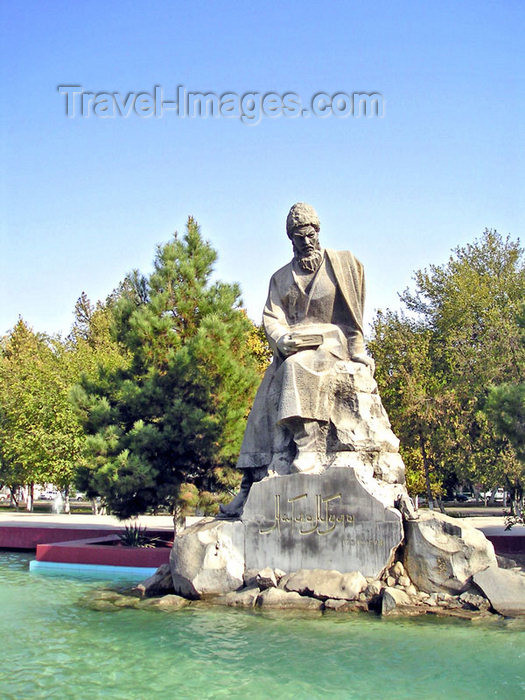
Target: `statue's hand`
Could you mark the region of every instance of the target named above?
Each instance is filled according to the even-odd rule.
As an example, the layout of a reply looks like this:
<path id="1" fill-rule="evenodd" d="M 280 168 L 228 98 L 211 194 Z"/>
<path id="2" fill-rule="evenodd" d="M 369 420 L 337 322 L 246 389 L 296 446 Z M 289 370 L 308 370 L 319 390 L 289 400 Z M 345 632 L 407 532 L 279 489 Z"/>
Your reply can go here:
<path id="1" fill-rule="evenodd" d="M 292 354 L 296 353 L 299 348 L 298 344 L 296 340 L 292 334 L 289 333 L 282 336 L 277 342 L 277 347 L 280 353 L 286 357 Z"/>
<path id="2" fill-rule="evenodd" d="M 363 353 L 364 354 L 355 354 L 351 356 L 351 361 L 358 362 L 364 364 L 369 367 L 372 375 L 374 374 L 375 370 L 375 363 L 373 359 L 367 355 Z"/>

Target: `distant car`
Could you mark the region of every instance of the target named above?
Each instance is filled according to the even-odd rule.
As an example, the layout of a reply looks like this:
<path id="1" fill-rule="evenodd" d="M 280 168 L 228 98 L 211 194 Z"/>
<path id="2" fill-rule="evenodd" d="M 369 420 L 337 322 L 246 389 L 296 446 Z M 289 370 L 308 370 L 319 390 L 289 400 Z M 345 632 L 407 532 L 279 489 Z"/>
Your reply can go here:
<path id="1" fill-rule="evenodd" d="M 82 492 L 76 492 L 75 497 L 74 495 L 74 500 L 79 501 L 87 500 L 86 499 L 86 494 Z"/>
<path id="2" fill-rule="evenodd" d="M 458 502 L 465 502 L 469 501 L 469 496 L 466 494 L 460 493 L 462 494 L 456 494 L 455 496 L 455 500 Z"/>
<path id="3" fill-rule="evenodd" d="M 58 492 L 56 491 L 50 491 L 48 490 L 40 494 L 39 500 L 54 500 L 58 497 Z"/>
<path id="4" fill-rule="evenodd" d="M 506 496 L 505 492 L 503 488 L 499 488 L 495 491 L 494 498 L 494 502 L 502 502 L 506 501 Z M 483 499 L 487 499 L 488 500 L 492 498 L 492 491 L 488 491 L 485 493 L 481 492 L 480 495 Z"/>

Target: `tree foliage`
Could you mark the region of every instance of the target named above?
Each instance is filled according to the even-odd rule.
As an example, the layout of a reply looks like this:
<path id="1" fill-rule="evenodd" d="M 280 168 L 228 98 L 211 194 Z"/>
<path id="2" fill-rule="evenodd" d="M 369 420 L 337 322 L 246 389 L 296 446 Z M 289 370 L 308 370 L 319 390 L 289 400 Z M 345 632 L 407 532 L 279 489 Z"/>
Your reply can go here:
<path id="1" fill-rule="evenodd" d="M 13 488 L 31 482 L 51 482 L 63 488 L 68 486 L 72 479 L 73 469 L 82 449 L 82 431 L 68 401 L 68 391 L 71 378 L 67 352 L 60 340 L 36 334 L 20 319 L 13 330 L 4 340 L 0 357 L 0 480 Z"/>
<path id="2" fill-rule="evenodd" d="M 82 477 L 91 490 L 104 496 L 113 512 L 124 518 L 166 505 L 175 513 L 181 502 L 189 503 L 196 493 L 187 483 L 194 484 L 202 494 L 218 481 L 229 482 L 243 434 L 247 412 L 260 379 L 260 361 L 246 341 L 254 329 L 240 306 L 238 285 L 210 281 L 217 252 L 201 237 L 197 223 L 190 217 L 184 236 L 175 235 L 169 243 L 158 247 L 152 274 L 147 277 L 136 271 L 129 275 L 117 291 L 112 302 L 114 333 L 131 358 L 129 366 L 111 371 L 104 367 L 95 379 L 84 378 L 71 394 L 73 402 L 87 434 L 87 461 Z"/>
<path id="3" fill-rule="evenodd" d="M 518 310 L 525 295 L 525 272 L 522 247 L 508 237 L 504 239 L 496 231 L 486 230 L 480 239 L 463 247 L 456 248 L 446 264 L 415 272 L 415 290 L 406 290 L 400 297 L 406 308 L 406 314 L 387 312 L 376 316 L 370 348 L 377 360 L 379 385 L 395 429 L 400 435 L 409 464 L 428 464 L 430 475 L 446 485 L 458 480 L 467 480 L 489 488 L 523 478 L 523 466 L 514 447 L 484 411 L 491 385 L 509 382 L 515 384 L 524 367 L 525 349 L 520 341 L 520 330 L 516 320 Z"/>
<path id="4" fill-rule="evenodd" d="M 14 328 L 2 341 L 0 352 L 0 482 L 9 485 L 13 491 L 19 486 L 30 483 L 51 483 L 67 491 L 83 461 L 84 433 L 68 398 L 71 387 L 79 381 L 82 375 L 93 376 L 102 366 L 107 370 L 126 364 L 126 357 L 111 336 L 111 312 L 101 304 L 93 307 L 84 292 L 75 306 L 75 321 L 70 335 L 66 340 L 34 333 L 21 318 Z"/>
<path id="5" fill-rule="evenodd" d="M 507 475 L 507 484 L 513 494 L 514 515 L 523 515 L 519 504 L 523 499 L 523 482 L 525 458 L 525 367 L 522 363 L 518 362 L 515 382 L 506 382 L 491 387 L 485 406 L 485 412 L 488 418 L 494 425 L 498 433 L 506 438 L 513 447 L 519 462 L 514 474 Z M 521 307 L 517 320 L 520 331 L 522 347 L 525 347 L 525 301 Z"/>

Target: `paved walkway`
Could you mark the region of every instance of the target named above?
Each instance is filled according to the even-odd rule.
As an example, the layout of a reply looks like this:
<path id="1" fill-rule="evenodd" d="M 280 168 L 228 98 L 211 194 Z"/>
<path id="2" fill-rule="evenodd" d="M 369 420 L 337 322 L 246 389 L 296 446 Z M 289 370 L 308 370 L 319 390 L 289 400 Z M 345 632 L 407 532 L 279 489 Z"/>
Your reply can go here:
<path id="1" fill-rule="evenodd" d="M 121 529 L 127 525 L 135 523 L 149 529 L 173 529 L 173 521 L 171 516 L 167 515 L 156 516 L 144 515 L 132 520 L 122 521 L 111 515 L 74 514 L 30 513 L 21 511 L 0 513 L 0 527 L 7 526 L 25 527 L 25 526 L 50 528 L 63 527 L 85 529 L 85 528 L 102 529 L 114 528 Z M 504 516 L 489 515 L 485 516 L 464 517 L 460 518 L 485 532 L 489 531 L 493 534 L 504 534 L 525 536 L 525 527 L 521 525 L 516 525 L 509 531 L 504 530 Z"/>
<path id="2" fill-rule="evenodd" d="M 64 514 L 30 513 L 21 511 L 15 512 L 0 513 L 0 527 L 70 528 L 75 529 L 122 529 L 127 525 L 132 525 L 136 523 L 142 527 L 158 530 L 173 530 L 173 521 L 171 516 L 140 516 L 136 519 L 124 521 L 120 521 L 116 517 L 108 515 L 74 514 L 68 515 Z"/>

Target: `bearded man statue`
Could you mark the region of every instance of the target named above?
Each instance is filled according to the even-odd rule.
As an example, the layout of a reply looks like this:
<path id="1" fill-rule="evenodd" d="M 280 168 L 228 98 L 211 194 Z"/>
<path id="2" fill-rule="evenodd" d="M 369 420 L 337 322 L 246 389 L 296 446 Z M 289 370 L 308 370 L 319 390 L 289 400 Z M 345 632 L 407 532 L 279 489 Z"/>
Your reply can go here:
<path id="1" fill-rule="evenodd" d="M 293 247 L 293 259 L 272 276 L 263 316 L 263 326 L 273 353 L 273 360 L 265 375 L 257 393 L 248 421 L 237 465 L 244 473 L 240 491 L 230 504 L 221 507 L 221 517 L 240 517 L 252 483 L 268 476 L 289 474 L 294 472 L 321 473 L 332 463 L 338 450 L 351 450 L 356 448 L 343 445 L 334 428 L 338 416 L 348 411 L 353 398 L 344 390 L 346 376 L 355 362 L 365 368 L 373 385 L 374 362 L 365 352 L 363 333 L 363 312 L 365 293 L 363 266 L 350 251 L 336 251 L 322 248 L 319 241 L 320 221 L 315 211 L 309 204 L 297 203 L 291 208 L 286 221 L 286 230 Z"/>

